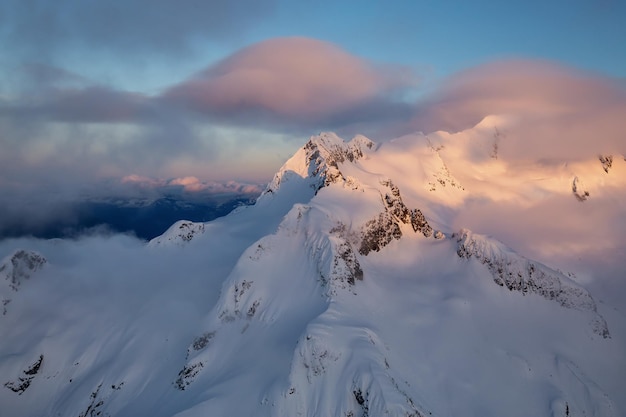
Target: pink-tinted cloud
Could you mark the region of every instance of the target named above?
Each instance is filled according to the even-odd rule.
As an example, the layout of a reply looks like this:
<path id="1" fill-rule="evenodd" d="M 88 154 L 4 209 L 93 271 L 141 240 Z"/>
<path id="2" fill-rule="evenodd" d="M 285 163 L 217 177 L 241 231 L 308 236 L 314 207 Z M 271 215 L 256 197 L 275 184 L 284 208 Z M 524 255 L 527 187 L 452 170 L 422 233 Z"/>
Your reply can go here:
<path id="1" fill-rule="evenodd" d="M 572 69 L 544 61 L 513 60 L 490 63 L 460 73 L 452 77 L 435 96 L 417 106 L 417 113 L 411 123 L 411 128 L 427 132 L 438 130 L 457 131 L 471 127 L 488 115 L 512 115 L 519 121 L 505 133 L 500 144 L 501 155 L 506 157 L 557 160 L 583 159 L 598 153 L 626 153 L 626 86 L 624 82 Z"/>
<path id="2" fill-rule="evenodd" d="M 131 174 L 122 178 L 120 181 L 123 184 L 130 184 L 137 185 L 143 187 L 149 188 L 154 187 L 159 187 L 165 185 L 165 181 L 149 177 L 135 174 Z"/>
<path id="3" fill-rule="evenodd" d="M 516 203 L 487 201 L 471 201 L 466 204 L 455 219 L 454 224 L 457 228 L 465 227 L 495 236 L 513 247 L 521 253 L 549 264 L 563 260 L 570 261 L 583 258 L 587 259 L 594 258 L 601 254 L 606 254 L 618 252 L 626 253 L 623 243 L 626 224 L 620 220 L 623 215 L 623 192 L 616 188 L 614 196 L 593 194 L 596 198 L 583 204 L 576 201 L 568 194 L 547 196 L 528 205 Z"/>
<path id="4" fill-rule="evenodd" d="M 170 179 L 163 179 L 155 178 L 134 174 L 123 177 L 120 181 L 123 184 L 136 186 L 145 189 L 158 189 L 177 188 L 190 193 L 206 192 L 212 194 L 257 194 L 262 191 L 263 185 L 259 184 L 243 183 L 235 181 L 221 182 L 203 181 L 194 176 L 189 176 Z"/>
<path id="5" fill-rule="evenodd" d="M 267 40 L 245 48 L 166 92 L 165 99 L 185 104 L 204 114 L 231 114 L 243 112 L 262 112 L 284 117 L 292 117 L 303 120 L 316 120 L 380 98 L 398 89 L 412 85 L 415 81 L 408 72 L 400 68 L 379 67 L 363 59 L 352 55 L 330 43 L 313 39 L 294 37 Z"/>
<path id="6" fill-rule="evenodd" d="M 191 176 L 181 178 L 177 178 L 168 182 L 168 185 L 178 185 L 182 186 L 185 191 L 194 192 L 206 190 L 209 186 L 209 185 L 200 181 L 197 177 Z"/>

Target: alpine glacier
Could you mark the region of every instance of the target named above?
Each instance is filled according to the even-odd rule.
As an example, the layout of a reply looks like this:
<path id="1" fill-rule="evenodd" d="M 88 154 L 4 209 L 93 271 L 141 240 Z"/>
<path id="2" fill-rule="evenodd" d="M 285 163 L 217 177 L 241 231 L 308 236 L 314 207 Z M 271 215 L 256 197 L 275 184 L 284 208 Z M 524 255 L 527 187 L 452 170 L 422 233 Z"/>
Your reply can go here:
<path id="1" fill-rule="evenodd" d="M 514 164 L 499 157 L 505 120 L 492 115 L 467 132 L 415 134 L 378 144 L 361 135 L 347 142 L 330 132 L 314 136 L 283 165 L 253 206 L 240 207 L 226 216 L 207 223 L 179 222 L 146 245 L 128 236 L 85 237 L 78 240 L 9 240 L 0 244 L 0 298 L 4 307 L 0 320 L 0 414 L 4 416 L 150 416 L 154 417 L 239 416 L 335 416 L 339 417 L 394 416 L 521 416 L 626 416 L 626 317 L 623 305 L 601 301 L 586 289 L 585 279 L 559 265 L 549 265 L 563 253 L 538 243 L 533 254 L 546 254 L 536 261 L 490 236 L 491 231 L 469 230 L 463 210 L 489 200 L 525 208 L 551 198 L 563 198 L 573 211 L 609 190 L 620 208 L 626 200 L 626 162 L 623 155 L 590 155 L 589 160 L 557 165 L 534 161 Z M 562 250 L 575 247 L 564 240 Z"/>

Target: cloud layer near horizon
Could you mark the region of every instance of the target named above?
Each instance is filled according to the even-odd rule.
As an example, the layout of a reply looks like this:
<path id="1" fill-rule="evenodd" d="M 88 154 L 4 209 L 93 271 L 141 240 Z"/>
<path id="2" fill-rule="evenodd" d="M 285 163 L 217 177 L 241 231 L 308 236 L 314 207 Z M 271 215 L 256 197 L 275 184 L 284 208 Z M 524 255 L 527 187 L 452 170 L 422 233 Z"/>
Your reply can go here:
<path id="1" fill-rule="evenodd" d="M 40 195 L 42 202 L 52 194 L 58 195 L 111 178 L 119 179 L 133 175 L 148 178 L 198 178 L 198 184 L 179 184 L 191 189 L 209 180 L 223 181 L 233 179 L 257 182 L 268 181 L 281 164 L 311 135 L 321 130 L 335 130 L 345 137 L 361 132 L 379 141 L 415 131 L 460 130 L 471 127 L 490 114 L 506 114 L 517 121 L 503 131 L 499 150 L 502 158 L 564 162 L 612 153 L 626 154 L 626 85 L 624 81 L 581 71 L 550 62 L 531 60 L 495 61 L 457 73 L 427 95 L 415 100 L 417 77 L 405 68 L 370 62 L 328 42 L 304 38 L 276 38 L 254 44 L 240 50 L 155 95 L 121 90 L 109 85 L 98 84 L 60 68 L 42 64 L 25 66 L 18 77 L 20 89 L 0 94 L 0 183 L 6 205 L 22 206 L 26 196 Z"/>

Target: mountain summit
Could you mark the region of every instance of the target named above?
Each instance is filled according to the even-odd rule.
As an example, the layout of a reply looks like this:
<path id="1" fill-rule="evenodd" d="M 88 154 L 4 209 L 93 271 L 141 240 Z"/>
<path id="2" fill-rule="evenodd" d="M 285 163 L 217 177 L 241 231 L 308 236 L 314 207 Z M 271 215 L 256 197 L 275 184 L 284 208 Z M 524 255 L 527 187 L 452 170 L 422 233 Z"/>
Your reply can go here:
<path id="1" fill-rule="evenodd" d="M 552 167 L 516 164 L 517 171 L 498 155 L 501 137 L 495 137 L 492 118 L 466 132 L 411 135 L 378 145 L 361 135 L 347 142 L 330 132 L 314 136 L 285 163 L 253 206 L 241 207 L 225 217 L 207 223 L 177 222 L 164 234 L 142 247 L 127 237 L 92 238 L 79 242 L 37 242 L 5 258 L 0 268 L 0 296 L 7 301 L 0 323 L 3 338 L 0 342 L 1 408 L 14 416 L 309 416 L 365 417 L 370 416 L 621 416 L 626 410 L 620 391 L 626 382 L 625 319 L 597 301 L 577 276 L 522 254 L 480 230 L 456 227 L 467 206 L 477 201 L 496 200 L 523 205 L 553 195 L 563 196 L 572 208 L 591 203 L 599 187 L 609 184 L 619 190 L 626 164 L 621 157 Z M 571 183 L 584 175 L 589 199 L 581 202 L 579 188 L 572 192 Z"/>

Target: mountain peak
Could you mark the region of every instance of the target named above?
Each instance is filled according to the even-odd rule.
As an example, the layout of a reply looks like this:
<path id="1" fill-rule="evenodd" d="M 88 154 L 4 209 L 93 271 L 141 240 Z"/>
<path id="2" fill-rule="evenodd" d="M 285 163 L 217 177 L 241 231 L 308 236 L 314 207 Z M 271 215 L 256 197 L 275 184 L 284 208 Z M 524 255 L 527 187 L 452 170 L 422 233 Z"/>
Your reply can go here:
<path id="1" fill-rule="evenodd" d="M 347 180 L 340 169 L 340 164 L 347 163 L 353 163 L 364 157 L 367 151 L 375 148 L 374 142 L 362 135 L 357 135 L 351 140 L 347 142 L 332 132 L 323 132 L 316 136 L 312 136 L 306 144 L 296 152 L 294 156 L 287 161 L 275 175 L 263 194 L 274 193 L 278 191 L 284 182 L 295 178 L 304 179 L 312 189 L 316 192 L 323 187 L 335 182 Z"/>
<path id="2" fill-rule="evenodd" d="M 199 222 L 195 222 L 184 220 L 180 220 L 175 223 L 161 235 L 149 241 L 148 246 L 154 247 L 166 245 L 171 245 L 182 246 L 191 241 L 195 237 L 201 235 L 205 232 L 205 223 Z"/>

